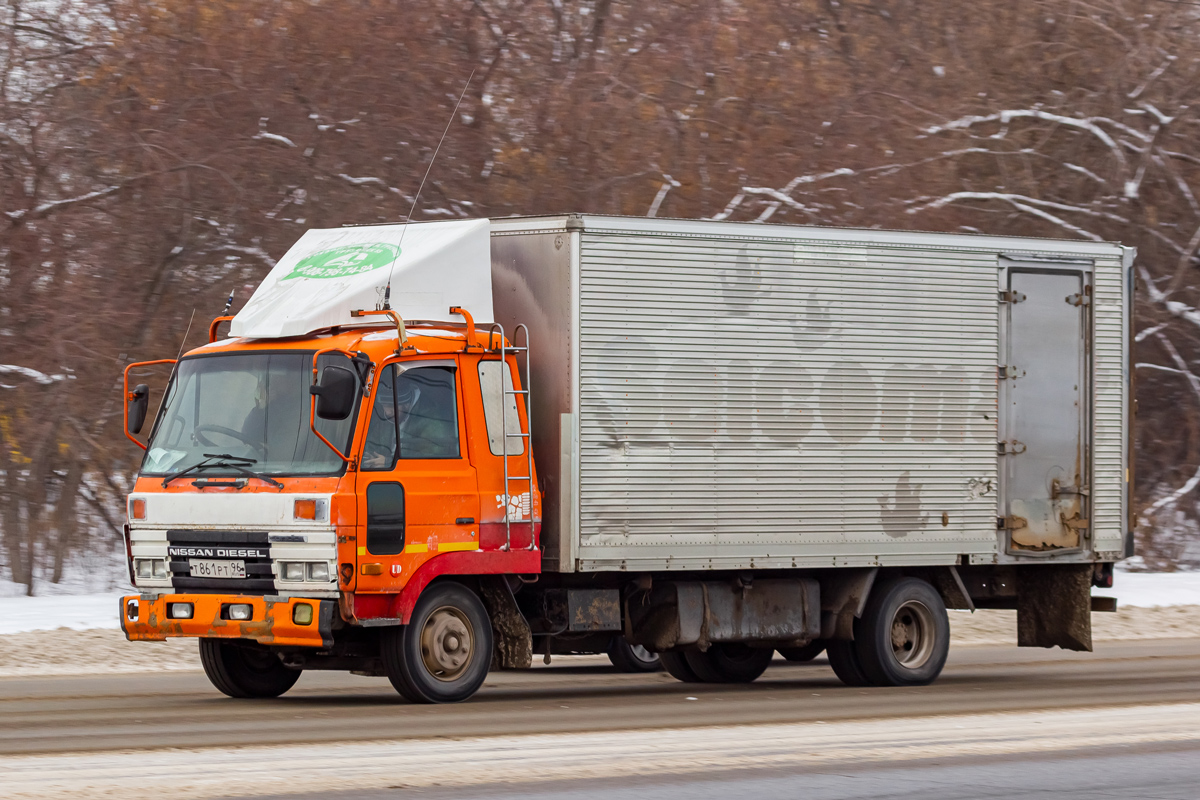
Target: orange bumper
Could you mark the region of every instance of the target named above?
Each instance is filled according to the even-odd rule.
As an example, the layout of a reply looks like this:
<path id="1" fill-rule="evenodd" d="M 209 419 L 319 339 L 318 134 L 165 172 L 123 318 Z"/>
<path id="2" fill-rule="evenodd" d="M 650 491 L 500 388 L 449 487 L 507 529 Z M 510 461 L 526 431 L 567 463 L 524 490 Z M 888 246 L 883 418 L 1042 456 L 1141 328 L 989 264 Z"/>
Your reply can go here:
<path id="1" fill-rule="evenodd" d="M 166 594 L 162 595 L 129 595 L 122 598 L 119 611 L 122 627 L 128 640 L 164 640 L 170 637 L 225 638 L 251 639 L 266 645 L 285 645 L 319 647 L 332 647 L 332 623 L 337 601 L 302 598 L 268 600 L 263 597 L 219 594 Z M 228 620 L 228 605 L 245 604 L 252 606 L 251 618 L 247 620 Z M 192 604 L 192 617 L 184 619 L 170 617 L 168 607 L 176 603 Z M 296 609 L 303 604 L 311 607 L 311 616 L 303 609 L 298 613 Z"/>

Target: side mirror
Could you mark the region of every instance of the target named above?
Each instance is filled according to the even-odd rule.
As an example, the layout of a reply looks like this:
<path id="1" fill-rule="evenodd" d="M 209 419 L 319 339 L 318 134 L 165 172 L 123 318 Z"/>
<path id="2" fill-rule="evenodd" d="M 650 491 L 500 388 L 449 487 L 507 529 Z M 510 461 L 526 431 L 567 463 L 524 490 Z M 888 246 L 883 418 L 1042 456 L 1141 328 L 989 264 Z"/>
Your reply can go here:
<path id="1" fill-rule="evenodd" d="M 322 372 L 320 382 L 310 386 L 310 393 L 317 398 L 316 407 L 316 417 L 327 420 L 339 421 L 348 418 L 353 410 L 358 390 L 357 379 L 354 373 L 347 368 L 335 366 L 326 366 Z"/>
<path id="2" fill-rule="evenodd" d="M 139 384 L 129 394 L 127 401 L 127 426 L 129 431 L 135 434 L 140 433 L 147 415 L 149 395 L 149 387 L 145 384 Z"/>

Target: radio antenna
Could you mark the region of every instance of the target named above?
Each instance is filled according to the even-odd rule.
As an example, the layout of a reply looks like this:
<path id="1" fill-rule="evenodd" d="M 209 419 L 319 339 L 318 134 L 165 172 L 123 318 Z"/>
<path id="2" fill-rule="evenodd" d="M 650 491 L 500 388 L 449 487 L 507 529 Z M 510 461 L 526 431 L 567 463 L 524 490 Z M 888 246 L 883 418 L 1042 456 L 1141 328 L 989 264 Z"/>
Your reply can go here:
<path id="1" fill-rule="evenodd" d="M 176 362 L 182 357 L 182 353 L 186 345 L 187 338 L 195 318 L 196 309 L 193 308 L 185 333 L 178 352 Z M 228 310 L 228 305 L 225 309 Z"/>
<path id="2" fill-rule="evenodd" d="M 452 112 L 417 191 L 414 198 L 397 246 L 397 254 L 389 269 L 389 275 L 383 302 L 383 310 L 390 310 L 390 300 L 391 280 L 395 264 L 400 254 L 400 246 L 418 205 L 421 194 L 443 143 L 455 117 L 476 70 L 474 68 L 468 78 Z"/>

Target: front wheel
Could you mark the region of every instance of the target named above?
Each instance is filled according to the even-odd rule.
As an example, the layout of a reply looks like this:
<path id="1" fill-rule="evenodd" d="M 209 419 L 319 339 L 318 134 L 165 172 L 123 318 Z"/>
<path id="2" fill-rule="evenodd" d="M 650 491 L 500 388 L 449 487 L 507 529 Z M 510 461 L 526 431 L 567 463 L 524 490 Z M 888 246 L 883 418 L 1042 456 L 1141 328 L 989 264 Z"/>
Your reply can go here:
<path id="1" fill-rule="evenodd" d="M 385 670 L 395 689 L 412 703 L 452 703 L 468 699 L 481 687 L 487 675 L 492 655 L 492 628 L 486 609 L 474 593 L 461 584 L 447 582 L 431 585 L 420 597 L 412 613 L 409 624 L 388 630 L 382 639 L 381 648 Z"/>
<path id="2" fill-rule="evenodd" d="M 199 639 L 199 649 L 202 666 L 211 683 L 221 692 L 233 698 L 275 698 L 288 691 L 298 680 L 301 671 L 285 667 L 276 655 L 269 650 L 244 644 L 216 639 Z"/>
<path id="3" fill-rule="evenodd" d="M 940 675 L 948 655 L 950 631 L 947 611 L 941 596 L 928 582 L 914 578 L 901 578 L 876 587 L 872 592 L 863 616 L 856 624 L 855 647 L 863 671 L 872 684 L 879 686 L 917 686 L 930 684 Z"/>

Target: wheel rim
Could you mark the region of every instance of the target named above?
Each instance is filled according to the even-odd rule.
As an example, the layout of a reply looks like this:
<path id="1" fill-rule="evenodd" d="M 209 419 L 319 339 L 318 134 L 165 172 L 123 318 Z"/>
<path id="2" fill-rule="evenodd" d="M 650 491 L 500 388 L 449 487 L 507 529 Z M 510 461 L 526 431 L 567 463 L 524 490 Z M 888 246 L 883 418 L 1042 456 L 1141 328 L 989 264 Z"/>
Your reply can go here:
<path id="1" fill-rule="evenodd" d="M 891 628 L 891 643 L 894 656 L 900 665 L 908 669 L 920 669 L 930 658 L 934 650 L 935 628 L 933 614 L 929 608 L 922 603 L 910 600 L 899 607 L 893 616 Z"/>
<path id="2" fill-rule="evenodd" d="M 460 609 L 447 606 L 437 609 L 429 616 L 422 629 L 420 640 L 423 663 L 430 674 L 438 680 L 447 682 L 457 680 L 469 666 L 474 649 L 474 632 L 470 621 Z"/>
<path id="3" fill-rule="evenodd" d="M 650 652 L 643 645 L 631 645 L 630 649 L 632 654 L 635 659 L 643 663 L 649 664 L 658 660 L 658 656 Z"/>
<path id="4" fill-rule="evenodd" d="M 243 647 L 236 649 L 247 671 L 260 675 L 270 674 L 280 669 L 280 660 L 272 653 Z"/>

